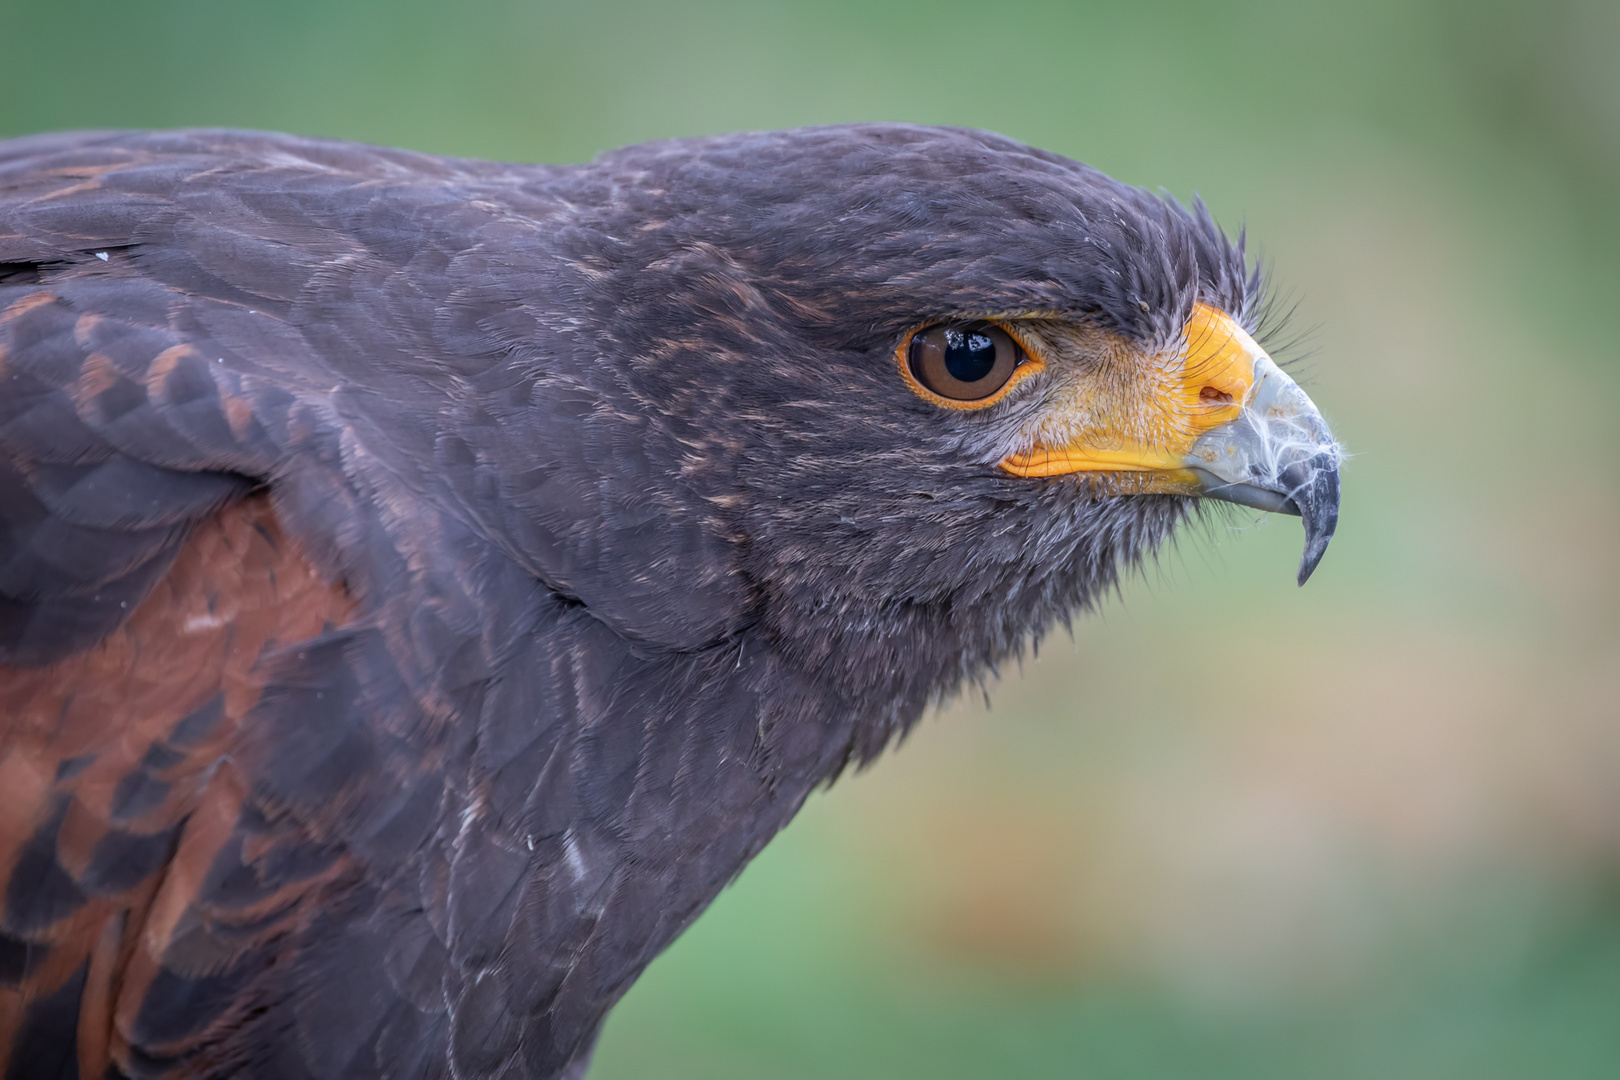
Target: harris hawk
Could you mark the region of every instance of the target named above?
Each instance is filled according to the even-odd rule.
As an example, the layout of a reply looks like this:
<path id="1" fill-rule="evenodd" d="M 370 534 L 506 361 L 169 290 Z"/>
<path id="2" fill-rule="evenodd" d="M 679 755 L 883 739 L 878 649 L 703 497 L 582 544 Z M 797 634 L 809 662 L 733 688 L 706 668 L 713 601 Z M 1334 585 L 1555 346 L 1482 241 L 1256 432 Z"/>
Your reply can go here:
<path id="1" fill-rule="evenodd" d="M 1322 556 L 1337 520 L 1339 451 L 1314 405 L 1254 340 L 1264 282 L 1206 212 L 1124 185 L 1080 163 L 984 132 L 875 123 L 646 143 L 573 167 L 499 164 L 270 134 L 224 131 L 52 134 L 0 143 L 0 1055 L 7 1078 L 546 1078 L 582 1075 L 606 1010 L 822 784 L 896 740 L 926 708 L 1092 602 L 1210 497 L 1303 517 L 1302 584 Z"/>

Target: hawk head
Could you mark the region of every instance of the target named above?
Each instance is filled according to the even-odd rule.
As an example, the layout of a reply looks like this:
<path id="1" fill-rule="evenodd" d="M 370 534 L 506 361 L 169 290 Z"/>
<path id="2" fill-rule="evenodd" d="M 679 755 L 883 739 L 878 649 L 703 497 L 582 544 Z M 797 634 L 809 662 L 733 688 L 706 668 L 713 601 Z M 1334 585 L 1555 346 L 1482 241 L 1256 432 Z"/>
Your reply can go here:
<path id="1" fill-rule="evenodd" d="M 1339 450 L 1315 406 L 1253 337 L 1264 300 L 1262 276 L 1205 212 L 1112 180 L 1091 167 L 986 132 L 880 124 L 651 143 L 607 154 L 568 183 L 579 226 L 562 240 L 594 348 L 653 410 L 681 460 L 676 472 L 701 504 L 711 530 L 735 545 L 768 634 L 852 693 L 885 692 L 907 702 L 973 675 L 1093 598 L 1209 497 L 1303 517 L 1302 584 L 1320 561 L 1337 522 Z"/>

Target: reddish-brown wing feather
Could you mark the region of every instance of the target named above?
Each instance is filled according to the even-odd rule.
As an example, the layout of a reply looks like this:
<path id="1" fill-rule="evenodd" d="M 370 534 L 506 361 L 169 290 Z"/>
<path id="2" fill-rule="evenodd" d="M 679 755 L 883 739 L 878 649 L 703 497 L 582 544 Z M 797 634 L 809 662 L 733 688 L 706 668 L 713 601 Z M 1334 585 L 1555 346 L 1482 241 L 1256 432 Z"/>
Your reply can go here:
<path id="1" fill-rule="evenodd" d="M 127 622 L 93 648 L 46 668 L 0 668 L 0 881 L 6 897 L 0 994 L 0 1059 L 10 1060 L 9 1075 L 56 1075 L 63 1064 L 49 1059 L 76 1047 L 80 1077 L 102 1076 L 110 1059 L 129 1072 L 129 1037 L 147 989 L 163 967 L 225 971 L 235 957 L 185 957 L 187 922 L 221 915 L 193 907 L 198 885 L 237 826 L 245 783 L 231 757 L 242 721 L 266 685 L 262 658 L 316 636 L 353 613 L 345 591 L 322 581 L 278 526 L 264 496 L 222 511 L 195 531 L 168 573 Z M 244 948 L 281 931 L 281 922 L 295 918 L 300 898 L 341 869 L 335 862 L 327 871 L 228 915 L 240 925 L 270 920 L 242 938 Z M 74 1018 L 63 995 L 83 1000 L 72 1035 L 52 1028 Z"/>

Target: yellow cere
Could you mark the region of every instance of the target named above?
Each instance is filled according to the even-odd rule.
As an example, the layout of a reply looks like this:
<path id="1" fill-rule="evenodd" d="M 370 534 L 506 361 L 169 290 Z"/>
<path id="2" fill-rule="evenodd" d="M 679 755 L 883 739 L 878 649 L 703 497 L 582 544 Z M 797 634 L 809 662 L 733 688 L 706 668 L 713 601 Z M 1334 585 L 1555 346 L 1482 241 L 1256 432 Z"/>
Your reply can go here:
<path id="1" fill-rule="evenodd" d="M 1199 436 L 1238 417 L 1253 385 L 1255 362 L 1266 354 L 1229 315 L 1207 304 L 1195 305 L 1177 348 L 1156 356 L 1145 356 L 1113 336 L 1100 350 L 1092 336 L 1091 364 L 1079 364 L 1071 386 L 1061 387 L 1029 450 L 1004 458 L 1000 467 L 1022 477 L 1046 477 L 1078 472 L 1164 474 L 1156 478 L 1140 477 L 1130 487 L 1139 491 L 1175 491 L 1194 483 L 1185 460 Z"/>

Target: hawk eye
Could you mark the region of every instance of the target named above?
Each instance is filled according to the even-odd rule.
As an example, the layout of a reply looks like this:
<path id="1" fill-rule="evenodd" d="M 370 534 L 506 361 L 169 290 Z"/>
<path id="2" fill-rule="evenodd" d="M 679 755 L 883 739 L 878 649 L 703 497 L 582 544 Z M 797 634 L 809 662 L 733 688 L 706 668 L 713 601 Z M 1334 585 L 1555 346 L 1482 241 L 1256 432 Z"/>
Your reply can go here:
<path id="1" fill-rule="evenodd" d="M 990 323 L 978 322 L 939 325 L 918 332 L 910 342 L 909 363 L 911 373 L 923 387 L 942 397 L 967 402 L 988 398 L 1003 387 L 1023 360 L 1023 352 L 1005 331 Z"/>

